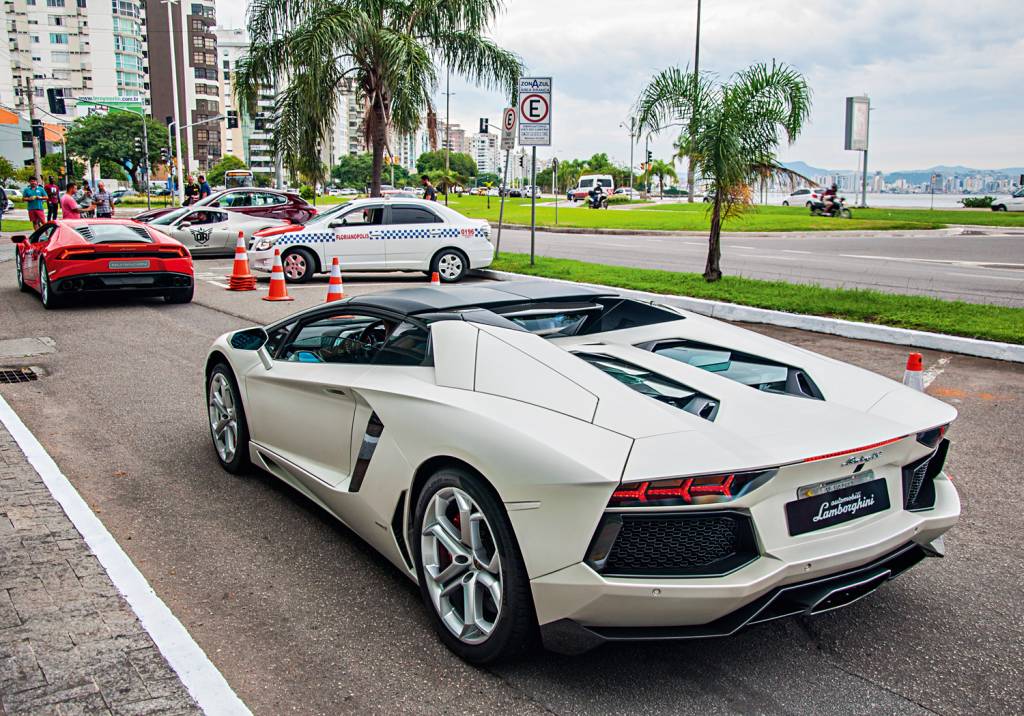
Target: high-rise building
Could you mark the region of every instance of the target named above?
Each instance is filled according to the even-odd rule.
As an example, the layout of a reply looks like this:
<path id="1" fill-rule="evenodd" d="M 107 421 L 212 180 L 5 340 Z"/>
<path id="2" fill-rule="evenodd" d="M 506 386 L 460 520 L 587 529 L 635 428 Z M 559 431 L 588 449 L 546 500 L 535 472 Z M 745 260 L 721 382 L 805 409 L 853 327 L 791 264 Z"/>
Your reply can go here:
<path id="1" fill-rule="evenodd" d="M 184 0 L 166 6 L 161 0 L 145 0 L 149 43 L 150 83 L 152 114 L 159 119 L 173 118 L 172 83 L 172 69 L 170 53 L 170 38 L 174 37 L 178 96 L 181 126 L 176 132 L 181 142 L 185 169 L 192 172 L 203 171 L 222 157 L 222 133 L 225 121 L 216 119 L 222 115 L 221 96 L 221 74 L 218 67 L 215 0 L 191 0 L 187 6 Z M 167 7 L 171 7 L 169 24 Z"/>
<path id="2" fill-rule="evenodd" d="M 470 153 L 477 165 L 478 173 L 501 173 L 501 167 L 499 145 L 499 136 L 492 134 L 482 134 L 478 133 L 472 135 L 470 142 Z"/>
<path id="3" fill-rule="evenodd" d="M 439 145 L 439 149 L 449 148 L 451 152 L 470 153 L 470 148 L 468 143 L 466 130 L 462 128 L 456 123 L 449 124 L 446 131 L 445 125 L 442 121 L 438 123 Z"/>
<path id="4" fill-rule="evenodd" d="M 341 93 L 338 103 L 335 126 L 331 134 L 331 142 L 329 150 L 329 163 L 333 165 L 339 161 L 342 156 L 362 154 L 367 151 L 364 133 L 364 107 L 362 98 L 355 80 L 346 77 L 342 82 Z"/>
<path id="5" fill-rule="evenodd" d="M 234 74 L 238 61 L 248 53 L 249 40 L 244 29 L 217 27 L 216 31 L 220 65 L 220 89 L 224 113 L 237 112 L 238 128 L 228 129 L 226 123 L 223 138 L 223 153 L 232 155 L 242 160 L 254 174 L 274 175 L 276 168 L 274 156 L 271 146 L 272 132 L 272 111 L 275 95 L 273 87 L 268 86 L 261 91 L 257 101 L 257 108 L 251 113 L 234 98 L 233 84 Z"/>
<path id="6" fill-rule="evenodd" d="M 94 111 L 104 111 L 81 100 L 89 99 L 141 111 L 148 103 L 145 25 L 146 13 L 142 0 L 113 0 L 109 3 L 96 0 L 6 0 L 2 6 L 3 21 L 0 25 L 0 43 L 8 50 L 0 55 L 0 105 L 14 109 L 19 123 L 28 128 L 28 110 L 27 83 L 31 80 L 37 117 L 45 122 L 65 123 Z M 26 149 L 20 140 L 23 129 L 16 125 L 4 125 L 0 140 L 4 156 L 11 160 L 31 161 L 31 142 Z M 63 92 L 65 110 L 63 114 L 50 114 L 46 98 L 49 88 Z M 17 142 L 7 142 L 11 130 L 17 133 Z"/>

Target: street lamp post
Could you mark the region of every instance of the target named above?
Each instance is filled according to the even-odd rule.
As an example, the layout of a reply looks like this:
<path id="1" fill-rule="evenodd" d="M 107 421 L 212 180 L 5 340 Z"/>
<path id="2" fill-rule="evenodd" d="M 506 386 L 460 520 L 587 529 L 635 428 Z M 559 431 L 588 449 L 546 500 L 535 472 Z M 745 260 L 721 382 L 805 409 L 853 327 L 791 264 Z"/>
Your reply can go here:
<path id="1" fill-rule="evenodd" d="M 632 193 L 634 186 L 634 157 L 635 135 L 635 116 L 631 116 L 629 125 L 630 149 L 629 156 L 630 172 L 629 187 Z M 626 128 L 625 123 L 620 123 L 619 127 Z"/>
<path id="2" fill-rule="evenodd" d="M 176 150 L 176 159 L 177 193 L 179 205 L 183 202 L 183 194 L 184 188 L 180 130 L 181 126 L 178 96 L 178 84 L 173 16 L 172 6 L 179 0 L 163 0 L 167 7 L 168 34 L 172 82 L 172 103 L 174 120 L 173 125 L 179 128 L 177 139 L 174 143 Z"/>
<path id="3" fill-rule="evenodd" d="M 691 154 L 687 156 L 687 199 L 688 203 L 693 203 L 694 197 L 695 175 L 692 158 L 692 151 L 694 139 L 694 132 L 692 126 L 690 129 L 690 142 Z M 697 12 L 695 41 L 694 72 L 695 82 L 699 82 L 699 76 L 701 16 L 701 0 L 697 0 Z"/>
<path id="4" fill-rule="evenodd" d="M 117 110 L 139 115 L 142 122 L 143 156 L 142 166 L 145 179 L 147 202 L 147 210 L 151 208 L 151 191 L 149 181 L 150 174 L 149 169 L 149 153 L 148 134 L 145 109 L 141 109 L 139 112 L 129 109 L 91 100 L 78 100 L 79 103 L 105 107 L 109 110 Z"/>
<path id="5" fill-rule="evenodd" d="M 173 138 L 177 133 L 179 139 L 178 146 L 178 157 L 179 165 L 177 168 L 177 174 L 179 181 L 179 191 L 183 191 L 184 187 L 182 181 L 182 169 L 180 165 L 180 131 L 189 129 L 195 126 L 207 123 L 220 121 L 225 119 L 227 115 L 217 115 L 217 116 L 184 125 L 179 128 L 176 121 L 172 121 L 168 126 L 168 131 L 169 139 Z M 183 199 L 180 195 L 177 202 L 183 205 Z"/>

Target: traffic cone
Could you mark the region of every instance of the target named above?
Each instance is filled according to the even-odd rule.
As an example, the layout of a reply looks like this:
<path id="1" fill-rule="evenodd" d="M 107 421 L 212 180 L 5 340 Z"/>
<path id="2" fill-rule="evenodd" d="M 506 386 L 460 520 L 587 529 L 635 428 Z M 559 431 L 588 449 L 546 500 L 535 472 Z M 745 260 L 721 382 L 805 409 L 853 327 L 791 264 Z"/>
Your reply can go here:
<path id="1" fill-rule="evenodd" d="M 924 391 L 923 374 L 923 356 L 919 353 L 909 353 L 903 380 L 903 384 L 919 391 Z"/>
<path id="2" fill-rule="evenodd" d="M 434 271 L 431 275 L 431 286 L 440 286 L 441 284 L 438 271 Z"/>
<path id="3" fill-rule="evenodd" d="M 327 296 L 325 302 L 329 302 L 339 300 L 344 298 L 343 284 L 341 274 L 339 261 L 338 257 L 334 257 L 332 263 L 328 289 Z"/>
<path id="4" fill-rule="evenodd" d="M 266 301 L 290 301 L 294 298 L 288 295 L 286 285 L 279 249 L 275 249 L 274 254 L 274 262 L 272 268 L 268 295 L 262 298 Z"/>
<path id="5" fill-rule="evenodd" d="M 228 290 L 237 291 L 244 291 L 255 290 L 256 286 L 256 278 L 250 271 L 245 244 L 244 233 L 240 231 L 238 235 L 233 266 L 232 274 L 227 277 L 229 285 Z"/>

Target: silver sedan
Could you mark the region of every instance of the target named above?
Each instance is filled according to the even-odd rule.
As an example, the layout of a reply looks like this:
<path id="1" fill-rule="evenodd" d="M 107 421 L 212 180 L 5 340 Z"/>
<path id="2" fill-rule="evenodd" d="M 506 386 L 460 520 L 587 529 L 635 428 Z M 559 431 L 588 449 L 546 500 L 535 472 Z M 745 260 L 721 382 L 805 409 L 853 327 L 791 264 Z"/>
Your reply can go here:
<path id="1" fill-rule="evenodd" d="M 255 232 L 267 228 L 288 225 L 288 221 L 256 217 L 241 213 L 213 207 L 198 206 L 181 208 L 150 221 L 149 225 L 181 242 L 196 256 L 233 255 L 240 231 L 248 244 Z"/>

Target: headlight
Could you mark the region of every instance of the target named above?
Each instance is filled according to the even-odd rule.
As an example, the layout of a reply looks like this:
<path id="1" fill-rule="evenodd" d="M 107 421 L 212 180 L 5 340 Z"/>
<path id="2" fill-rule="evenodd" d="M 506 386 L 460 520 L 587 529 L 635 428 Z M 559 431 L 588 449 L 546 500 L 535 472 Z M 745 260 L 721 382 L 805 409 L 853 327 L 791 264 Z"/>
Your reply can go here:
<path id="1" fill-rule="evenodd" d="M 254 243 L 252 250 L 257 251 L 264 251 L 270 249 L 279 239 L 270 237 L 272 238 L 258 238 Z"/>

